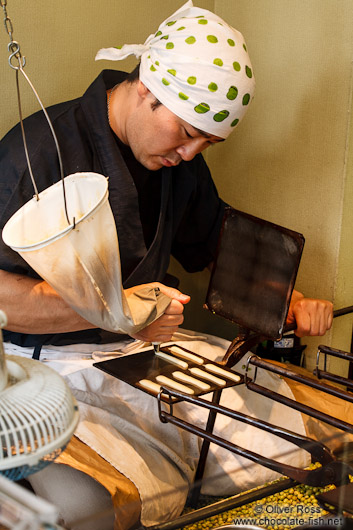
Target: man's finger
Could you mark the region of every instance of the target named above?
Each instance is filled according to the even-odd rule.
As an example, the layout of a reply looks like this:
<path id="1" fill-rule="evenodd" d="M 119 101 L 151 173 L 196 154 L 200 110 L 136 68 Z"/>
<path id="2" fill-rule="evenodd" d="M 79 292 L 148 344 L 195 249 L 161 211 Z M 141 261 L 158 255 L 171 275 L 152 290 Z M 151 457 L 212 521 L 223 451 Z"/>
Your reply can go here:
<path id="1" fill-rule="evenodd" d="M 178 301 L 183 304 L 187 304 L 190 300 L 190 296 L 183 293 L 177 289 L 170 287 L 160 283 L 156 283 L 155 285 L 159 288 L 161 292 L 173 299 Z"/>
<path id="2" fill-rule="evenodd" d="M 166 315 L 173 315 L 182 314 L 184 310 L 184 305 L 180 302 L 177 300 L 173 299 L 170 303 L 166 309 L 164 313 Z"/>

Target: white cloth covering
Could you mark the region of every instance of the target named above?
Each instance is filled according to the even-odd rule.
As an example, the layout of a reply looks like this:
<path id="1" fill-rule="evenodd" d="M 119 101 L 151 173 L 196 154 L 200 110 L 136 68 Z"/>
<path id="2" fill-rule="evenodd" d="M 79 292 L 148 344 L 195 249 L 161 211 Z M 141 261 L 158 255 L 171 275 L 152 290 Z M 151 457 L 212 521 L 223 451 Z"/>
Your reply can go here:
<path id="1" fill-rule="evenodd" d="M 75 434 L 134 483 L 139 491 L 142 503 L 142 525 L 150 526 L 176 517 L 183 508 L 189 487 L 193 480 L 202 441 L 195 436 L 170 424 L 159 422 L 156 399 L 113 377 L 92 366 L 94 362 L 110 355 L 101 351 L 101 345 L 77 345 L 60 348 L 54 347 L 44 347 L 40 358 L 65 378 L 79 403 L 80 421 Z M 211 495 L 232 494 L 255 486 L 278 477 L 275 473 L 212 444 L 207 461 L 203 492 Z M 308 454 L 272 435 L 218 414 L 214 432 L 240 446 L 271 458 L 279 458 L 288 464 L 303 466 L 309 463 Z M 305 435 L 305 429 L 301 414 L 249 391 L 243 386 L 224 390 L 221 403 L 229 407 L 300 433 Z M 228 341 L 209 335 L 200 335 L 183 330 L 172 343 L 180 344 L 194 352 L 214 360 L 221 359 L 229 345 Z M 174 411 L 191 423 L 204 427 L 208 412 L 193 405 L 184 403 L 176 405 Z M 261 371 L 256 380 L 261 384 L 293 399 L 292 392 L 284 381 L 275 375 Z M 129 351 L 136 354 L 147 347 L 138 341 L 105 345 L 106 350 L 119 350 L 123 354 Z M 5 343 L 5 353 L 31 355 L 31 350 Z M 234 370 L 242 371 L 243 360 Z"/>
<path id="2" fill-rule="evenodd" d="M 161 23 L 156 33 L 149 36 L 144 44 L 126 45 L 121 47 L 105 48 L 98 51 L 95 59 L 121 60 L 133 54 L 137 57 L 141 57 L 140 79 L 157 99 L 175 114 L 195 127 L 210 134 L 225 138 L 231 133 L 244 116 L 253 97 L 255 88 L 255 81 L 252 67 L 243 35 L 216 15 L 208 10 L 197 7 L 189 0 L 182 7 Z"/>

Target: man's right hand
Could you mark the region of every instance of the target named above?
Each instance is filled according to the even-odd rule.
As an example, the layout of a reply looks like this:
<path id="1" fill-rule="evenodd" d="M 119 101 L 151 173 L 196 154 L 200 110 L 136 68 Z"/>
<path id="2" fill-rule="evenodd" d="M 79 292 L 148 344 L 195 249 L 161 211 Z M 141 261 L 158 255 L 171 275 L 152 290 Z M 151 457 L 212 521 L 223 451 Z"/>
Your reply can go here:
<path id="1" fill-rule="evenodd" d="M 184 309 L 184 305 L 190 301 L 190 296 L 184 294 L 174 288 L 169 287 L 157 282 L 148 284 L 148 286 L 157 287 L 165 294 L 172 299 L 164 314 L 151 324 L 146 327 L 135 334 L 130 335 L 134 338 L 147 342 L 165 342 L 171 340 L 173 333 L 175 333 L 184 320 L 183 313 Z M 127 293 L 141 288 L 141 285 L 126 290 L 126 295 Z"/>

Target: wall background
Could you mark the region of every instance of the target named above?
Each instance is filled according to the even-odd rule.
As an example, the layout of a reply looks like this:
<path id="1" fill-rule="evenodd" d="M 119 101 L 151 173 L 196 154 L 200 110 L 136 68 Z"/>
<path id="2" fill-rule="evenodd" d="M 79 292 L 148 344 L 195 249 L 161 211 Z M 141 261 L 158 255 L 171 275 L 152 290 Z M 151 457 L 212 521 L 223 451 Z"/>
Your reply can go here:
<path id="1" fill-rule="evenodd" d="M 221 196 L 234 207 L 305 234 L 306 242 L 296 287 L 309 296 L 331 299 L 336 309 L 353 303 L 353 210 L 351 206 L 353 191 L 352 118 L 353 0 L 195 0 L 194 4 L 214 11 L 243 33 L 246 39 L 257 82 L 256 96 L 244 121 L 226 142 L 209 150 L 206 156 Z M 25 70 L 36 88 L 45 106 L 80 95 L 101 69 L 110 67 L 130 70 L 136 65 L 135 59 L 129 58 L 119 64 L 93 60 L 98 48 L 127 43 L 142 42 L 155 31 L 161 21 L 182 5 L 182 0 L 151 0 L 147 5 L 139 0 L 104 0 L 99 5 L 91 0 L 64 0 L 60 2 L 8 0 L 7 10 L 14 27 L 13 37 L 20 42 L 22 54 L 28 59 Z M 234 326 L 202 309 L 208 282 L 206 271 L 189 277 L 173 262 L 172 271 L 181 277 L 181 289 L 192 295 L 192 301 L 186 311 L 186 327 L 233 338 L 236 333 Z M 0 128 L 1 138 L 18 120 L 15 73 L 8 65 L 8 36 L 1 24 L 0 37 L 1 121 Z M 307 347 L 306 361 L 309 368 L 313 367 L 316 344 L 323 343 L 349 351 L 352 332 L 352 316 L 335 319 L 332 331 L 323 338 L 305 340 Z M 23 114 L 28 115 L 39 108 L 28 86 L 21 80 Z M 343 362 L 331 367 L 344 374 L 347 368 Z"/>

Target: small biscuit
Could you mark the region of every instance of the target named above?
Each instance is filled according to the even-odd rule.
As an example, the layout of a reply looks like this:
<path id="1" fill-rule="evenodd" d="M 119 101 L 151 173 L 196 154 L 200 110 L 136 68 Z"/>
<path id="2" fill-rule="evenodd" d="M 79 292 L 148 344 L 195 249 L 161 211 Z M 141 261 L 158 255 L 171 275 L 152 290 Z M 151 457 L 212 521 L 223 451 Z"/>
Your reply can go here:
<path id="1" fill-rule="evenodd" d="M 157 394 L 160 392 L 161 386 L 158 384 L 150 380 L 146 379 L 141 379 L 143 380 L 138 381 L 138 385 L 139 383 L 142 387 L 147 389 Z"/>
<path id="2" fill-rule="evenodd" d="M 196 367 L 192 367 L 188 370 L 194 374 L 207 380 L 218 386 L 222 386 L 223 388 L 226 384 L 226 381 L 206 372 L 206 371 L 200 369 Z"/>
<path id="3" fill-rule="evenodd" d="M 174 380 L 162 375 L 158 375 L 157 377 L 156 375 L 156 380 L 161 384 L 167 387 L 189 394 L 194 394 L 194 390 L 190 388 L 175 381 Z"/>
<path id="4" fill-rule="evenodd" d="M 204 360 L 200 357 L 194 354 L 187 352 L 180 348 L 176 346 L 174 346 L 169 348 L 171 352 L 175 353 L 177 355 L 197 364 L 201 364 L 200 365 L 204 363 Z"/>
<path id="5" fill-rule="evenodd" d="M 175 371 L 172 375 L 178 380 L 187 383 L 189 383 L 201 389 L 206 391 L 211 389 L 210 385 L 206 383 L 179 371 Z"/>
<path id="6" fill-rule="evenodd" d="M 205 365 L 205 368 L 213 373 L 217 374 L 232 380 L 238 383 L 241 379 L 238 375 L 232 372 L 225 370 L 220 367 L 216 365 L 210 364 L 209 363 Z"/>

